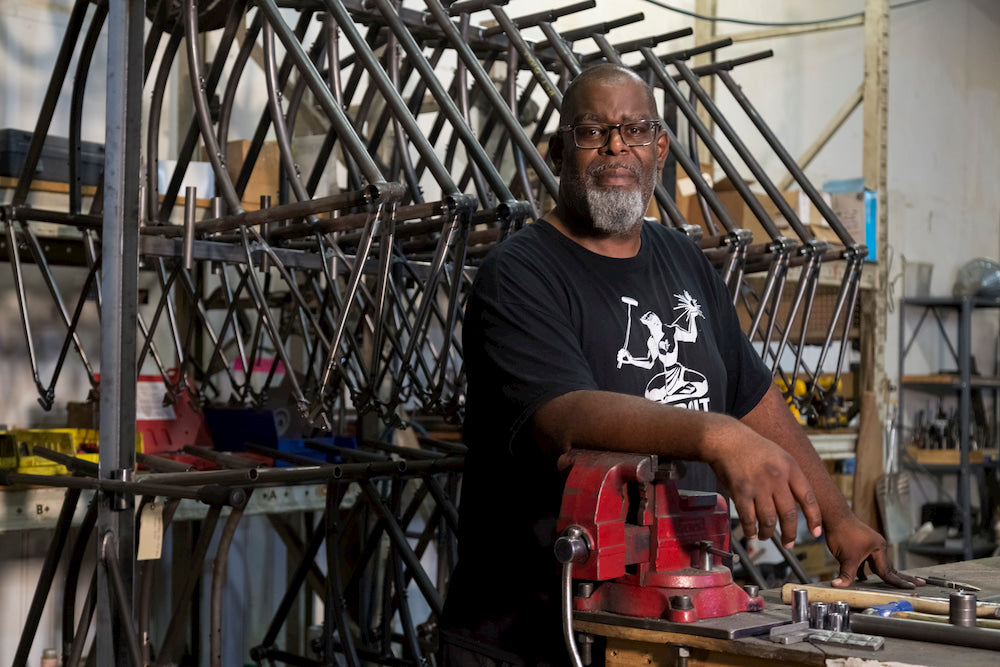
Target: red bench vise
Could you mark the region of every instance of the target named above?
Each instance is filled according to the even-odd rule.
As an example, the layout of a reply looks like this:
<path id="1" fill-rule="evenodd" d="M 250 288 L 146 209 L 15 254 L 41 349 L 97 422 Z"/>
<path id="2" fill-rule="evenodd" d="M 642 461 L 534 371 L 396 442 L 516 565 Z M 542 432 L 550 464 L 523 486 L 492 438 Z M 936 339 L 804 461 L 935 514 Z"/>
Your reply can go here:
<path id="1" fill-rule="evenodd" d="M 722 564 L 723 559 L 737 559 L 728 552 L 730 519 L 727 503 L 719 494 L 678 490 L 676 483 L 676 467 L 672 464 L 658 466 L 655 456 L 572 449 L 559 459 L 561 469 L 569 469 L 557 526 L 560 536 L 555 545 L 556 557 L 572 570 L 569 576 L 579 582 L 572 606 L 579 611 L 598 611 L 684 623 L 764 609 L 763 599 L 747 593 L 733 581 L 731 570 Z M 569 582 L 564 568 L 564 583 Z"/>

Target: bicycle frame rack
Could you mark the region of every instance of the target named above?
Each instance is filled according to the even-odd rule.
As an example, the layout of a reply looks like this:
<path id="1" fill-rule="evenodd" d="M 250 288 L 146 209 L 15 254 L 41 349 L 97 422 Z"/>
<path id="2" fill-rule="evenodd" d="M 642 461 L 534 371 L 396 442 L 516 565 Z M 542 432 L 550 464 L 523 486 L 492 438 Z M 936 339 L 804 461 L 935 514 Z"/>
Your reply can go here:
<path id="1" fill-rule="evenodd" d="M 803 411 L 831 387 L 819 383 L 824 358 L 850 331 L 866 248 L 854 240 L 761 118 L 734 79 L 734 72 L 772 54 L 724 60 L 725 42 L 677 50 L 690 29 L 615 45 L 613 31 L 643 18 L 641 14 L 560 32 L 559 19 L 593 9 L 593 1 L 517 18 L 506 14 L 506 2 L 425 0 L 422 12 L 406 9 L 393 0 L 148 1 L 140 81 L 126 92 L 148 99 L 136 192 L 138 218 L 119 221 L 137 240 L 139 275 L 149 297 L 126 336 L 140 372 L 160 377 L 164 404 L 286 411 L 308 439 L 357 425 L 362 445 L 356 450 L 326 450 L 337 461 L 323 463 L 252 443 L 247 450 L 270 461 L 184 448 L 203 471 L 149 453 L 137 455 L 142 468 L 109 480 L 105 467 L 62 458 L 75 474 L 40 478 L 7 471 L 3 485 L 40 484 L 67 489 L 63 514 L 71 517 L 84 489 L 96 493 L 83 528 L 68 552 L 69 519 L 60 520 L 14 664 L 24 664 L 63 552 L 69 563 L 63 617 L 63 665 L 80 664 L 99 589 L 95 570 L 84 609 L 73 609 L 84 545 L 95 539 L 116 621 L 97 630 L 98 643 L 117 632 L 121 664 L 167 664 L 184 650 L 182 614 L 174 612 L 158 646 L 150 638 L 150 568 L 139 567 L 132 601 L 129 558 L 134 527 L 122 521 L 124 537 L 98 529 L 97 515 L 163 498 L 165 527 L 182 497 L 209 505 L 192 562 L 208 560 L 211 538 L 220 523 L 211 590 L 211 665 L 223 664 L 218 637 L 227 551 L 249 497 L 261 486 L 319 484 L 327 493 L 322 515 L 302 538 L 277 514 L 270 521 L 299 563 L 267 634 L 252 651 L 259 664 L 362 664 L 429 664 L 433 650 L 433 618 L 439 613 L 451 563 L 463 447 L 424 437 L 420 448 L 400 450 L 382 435 L 431 417 L 458 426 L 463 418 L 464 382 L 461 333 L 464 299 L 479 261 L 492 246 L 544 214 L 559 187 L 541 147 L 555 124 L 566 83 L 589 63 L 604 60 L 629 64 L 661 95 L 671 157 L 655 192 L 660 221 L 690 235 L 715 265 L 749 320 L 747 332 Z M 102 279 L 128 265 L 105 235 L 107 181 L 90 191 L 81 184 L 79 156 L 88 79 L 101 71 L 88 54 L 114 17 L 115 6 L 76 0 L 12 201 L 0 208 L 3 250 L 13 273 L 28 365 L 43 409 L 72 398 L 57 393 L 68 368 L 87 377 L 91 400 L 104 410 L 110 401 L 80 328 L 90 312 L 108 327 Z M 719 79 L 837 235 L 839 244 L 817 239 L 786 201 L 709 95 L 704 81 Z M 70 86 L 70 183 L 65 206 L 53 211 L 29 204 L 32 180 L 64 86 Z M 277 645 L 278 632 L 296 595 L 307 588 L 324 600 L 326 632 L 311 656 L 296 656 Z M 815 369 L 803 360 L 821 266 L 832 261 L 847 267 Z M 37 277 L 43 282 L 61 321 L 63 344 L 48 378 L 39 359 L 39 335 L 24 283 Z M 757 238 L 739 227 L 700 172 L 698 144 L 706 146 L 769 237 Z M 180 77 L 194 114 L 182 130 L 174 168 L 162 193 L 157 176 L 163 123 Z M 706 229 L 685 221 L 673 198 L 676 164 L 694 181 Z M 207 202 L 183 182 L 201 148 L 217 195 Z M 786 237 L 739 175 L 743 163 L 790 226 Z M 345 574 L 344 530 L 359 527 L 366 534 L 362 552 Z M 427 622 L 412 618 L 405 594 L 412 580 L 433 612 Z M 250 195 L 253 175 L 269 168 L 280 176 L 275 190 Z M 67 286 L 54 278 L 54 264 L 77 265 L 85 278 Z M 256 128 L 238 157 L 228 150 L 236 125 Z M 437 574 L 424 572 L 419 557 L 432 546 L 441 560 Z M 730 156 L 697 113 L 705 109 L 734 152 Z M 201 568 L 193 565 L 177 610 L 189 603 Z M 691 68 L 691 56 L 717 50 L 712 66 Z M 266 91 L 257 109 L 239 102 L 249 90 Z M 59 226 L 59 237 L 40 235 L 38 222 Z M 778 308 L 796 275 L 789 309 Z M 315 140 L 307 152 L 296 142 L 307 132 Z M 797 378 L 809 387 L 805 395 L 791 393 Z M 187 69 L 183 78 L 176 60 L 183 46 Z M 678 136 L 679 118 L 688 126 L 688 137 Z"/>

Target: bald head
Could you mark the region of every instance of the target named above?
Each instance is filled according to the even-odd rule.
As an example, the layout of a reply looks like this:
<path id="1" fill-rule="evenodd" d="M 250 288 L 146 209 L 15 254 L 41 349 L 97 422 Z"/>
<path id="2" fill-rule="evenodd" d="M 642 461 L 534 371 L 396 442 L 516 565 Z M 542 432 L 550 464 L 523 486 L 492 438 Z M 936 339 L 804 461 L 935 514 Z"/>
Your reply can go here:
<path id="1" fill-rule="evenodd" d="M 653 90 L 646 82 L 633 71 L 627 67 L 612 63 L 600 63 L 584 70 L 577 75 L 571 82 L 564 93 L 560 112 L 562 123 L 570 123 L 577 110 L 580 92 L 593 83 L 608 84 L 637 84 L 645 90 L 649 106 L 649 119 L 658 117 L 657 107 Z"/>

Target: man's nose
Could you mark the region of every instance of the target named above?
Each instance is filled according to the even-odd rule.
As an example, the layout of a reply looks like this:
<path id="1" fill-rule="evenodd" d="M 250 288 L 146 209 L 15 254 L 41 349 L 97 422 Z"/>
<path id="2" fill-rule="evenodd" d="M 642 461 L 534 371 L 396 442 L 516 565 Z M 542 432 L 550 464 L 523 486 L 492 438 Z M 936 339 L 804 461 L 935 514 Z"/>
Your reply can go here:
<path id="1" fill-rule="evenodd" d="M 609 128 L 609 133 L 607 141 L 603 148 L 610 153 L 615 153 L 622 152 L 627 149 L 627 145 L 624 141 L 622 133 L 622 128 L 619 124 L 619 126 Z"/>

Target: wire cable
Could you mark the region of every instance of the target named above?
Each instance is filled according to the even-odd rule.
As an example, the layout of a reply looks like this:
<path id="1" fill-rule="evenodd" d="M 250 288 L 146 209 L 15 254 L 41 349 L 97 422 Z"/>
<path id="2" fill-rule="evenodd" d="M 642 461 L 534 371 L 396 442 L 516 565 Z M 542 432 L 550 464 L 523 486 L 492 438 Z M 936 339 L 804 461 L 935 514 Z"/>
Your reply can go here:
<path id="1" fill-rule="evenodd" d="M 724 22 L 763 27 L 791 27 L 816 25 L 856 18 L 864 16 L 864 12 L 858 12 L 846 15 L 818 20 L 787 22 L 772 22 L 710 16 L 670 6 L 657 0 L 644 0 L 648 3 L 666 10 L 671 11 L 701 20 L 716 22 Z M 929 0 L 908 0 L 889 6 L 890 10 L 900 9 L 912 5 L 928 1 Z"/>

